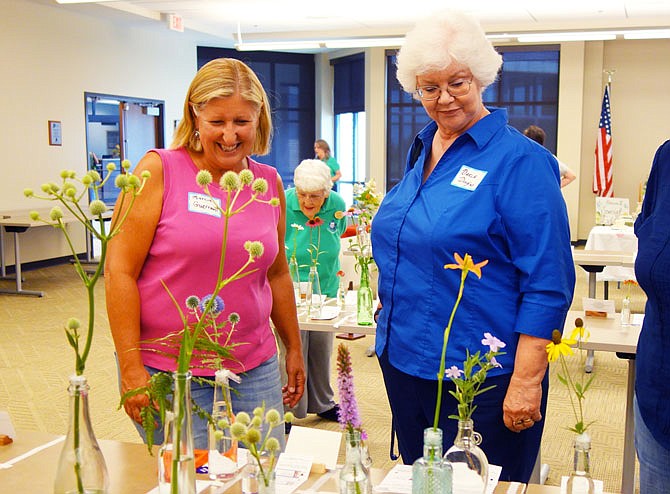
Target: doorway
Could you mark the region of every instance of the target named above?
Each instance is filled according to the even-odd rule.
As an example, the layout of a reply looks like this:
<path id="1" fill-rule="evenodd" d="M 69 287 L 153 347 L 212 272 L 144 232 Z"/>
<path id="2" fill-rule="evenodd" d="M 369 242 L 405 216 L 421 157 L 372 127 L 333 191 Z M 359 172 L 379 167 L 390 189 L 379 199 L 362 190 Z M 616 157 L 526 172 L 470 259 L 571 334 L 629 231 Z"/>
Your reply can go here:
<path id="1" fill-rule="evenodd" d="M 116 170 L 100 192 L 100 199 L 109 205 L 114 205 L 119 192 L 114 185 L 115 175 L 122 172 L 120 162 L 127 158 L 131 163 L 131 170 L 150 148 L 164 148 L 164 101 L 149 99 L 85 92 L 86 124 L 86 143 L 88 168 L 98 171 L 102 176 L 107 174 L 106 168 L 109 163 L 116 165 Z"/>

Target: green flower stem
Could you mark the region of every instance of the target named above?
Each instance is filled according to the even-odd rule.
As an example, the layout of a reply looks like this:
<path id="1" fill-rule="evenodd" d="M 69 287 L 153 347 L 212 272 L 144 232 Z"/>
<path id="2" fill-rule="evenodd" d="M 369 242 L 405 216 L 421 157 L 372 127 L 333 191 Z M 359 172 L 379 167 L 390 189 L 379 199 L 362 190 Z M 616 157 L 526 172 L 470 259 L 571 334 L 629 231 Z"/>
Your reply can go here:
<path id="1" fill-rule="evenodd" d="M 457 297 L 451 312 L 447 326 L 444 331 L 443 339 L 443 343 L 441 355 L 440 366 L 437 376 L 438 380 L 438 389 L 433 428 L 435 431 L 438 427 L 440 414 L 443 385 L 445 370 L 446 351 L 449 337 L 455 314 L 462 298 L 465 281 L 469 270 L 464 269 L 461 276 L 461 280 Z"/>
<path id="2" fill-rule="evenodd" d="M 573 393 L 571 392 L 568 393 L 574 417 L 577 422 L 575 429 L 582 429 L 580 430 L 576 430 L 577 433 L 584 433 L 583 426 L 584 428 L 583 417 L 582 398 L 577 394 L 574 382 L 572 378 L 568 369 L 565 357 L 561 353 L 559 357 L 561 363 L 561 367 L 566 377 L 565 377 L 568 387 L 568 391 L 574 391 L 577 398 L 578 405 L 579 409 L 579 413 L 578 413 L 574 402 Z M 581 427 L 577 426 L 581 423 Z"/>
<path id="3" fill-rule="evenodd" d="M 84 489 L 81 472 L 81 462 L 80 439 L 79 429 L 80 427 L 79 420 L 80 396 L 79 392 L 76 392 L 74 398 L 74 405 L 73 403 L 74 411 L 74 442 L 75 460 L 74 467 L 77 484 L 77 494 L 84 494 Z"/>
<path id="4" fill-rule="evenodd" d="M 179 494 L 179 468 L 181 457 L 181 447 L 180 447 L 182 427 L 186 404 L 184 402 L 185 387 L 187 384 L 186 379 L 181 385 L 175 382 L 174 389 L 174 397 L 175 403 L 179 403 L 177 416 L 174 417 L 172 430 L 174 435 L 177 440 L 172 449 L 171 476 L 171 494 Z M 178 381 L 181 376 L 177 376 Z"/>

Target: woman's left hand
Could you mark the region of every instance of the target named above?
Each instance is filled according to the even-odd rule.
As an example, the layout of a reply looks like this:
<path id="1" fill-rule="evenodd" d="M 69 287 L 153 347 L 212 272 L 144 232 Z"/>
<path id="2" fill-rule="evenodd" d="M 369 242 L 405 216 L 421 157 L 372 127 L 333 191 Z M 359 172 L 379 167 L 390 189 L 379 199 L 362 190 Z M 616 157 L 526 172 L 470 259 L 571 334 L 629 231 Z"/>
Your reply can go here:
<path id="1" fill-rule="evenodd" d="M 282 388 L 284 404 L 291 408 L 295 407 L 302 396 L 304 391 L 304 386 L 306 381 L 302 352 L 295 352 L 287 351 L 286 358 L 286 362 L 287 384 Z"/>
<path id="2" fill-rule="evenodd" d="M 513 375 L 509 385 L 505 399 L 503 403 L 503 419 L 507 428 L 515 432 L 519 432 L 529 428 L 542 419 L 540 408 L 542 393 L 541 381 L 538 383 L 521 378 L 517 378 Z"/>
<path id="3" fill-rule="evenodd" d="M 507 428 L 515 432 L 520 432 L 529 428 L 542 419 L 541 409 L 542 391 L 542 383 L 548 364 L 546 352 L 546 344 L 550 341 L 521 333 L 517 347 L 514 369 L 503 404 L 503 419 Z"/>

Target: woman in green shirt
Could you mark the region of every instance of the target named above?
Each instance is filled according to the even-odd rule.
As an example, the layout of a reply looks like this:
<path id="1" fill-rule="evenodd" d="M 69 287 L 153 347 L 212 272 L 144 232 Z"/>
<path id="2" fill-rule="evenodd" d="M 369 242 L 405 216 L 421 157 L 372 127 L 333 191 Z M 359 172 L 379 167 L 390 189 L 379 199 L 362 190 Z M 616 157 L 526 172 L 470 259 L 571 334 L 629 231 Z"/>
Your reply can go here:
<path id="1" fill-rule="evenodd" d="M 336 297 L 339 283 L 337 273 L 340 269 L 339 255 L 340 251 L 340 237 L 346 227 L 346 218 L 337 219 L 335 213 L 346 209 L 344 200 L 335 192 L 331 190 L 332 186 L 329 169 L 321 160 L 303 160 L 294 171 L 294 187 L 286 191 L 286 230 L 285 243 L 289 257 L 295 252 L 302 282 L 308 280 L 309 267 L 313 264 L 314 248 L 310 254 L 309 250 L 313 244 L 317 246 L 318 254 L 317 270 L 319 275 L 321 293 L 329 297 Z M 333 345 L 333 334 L 328 332 L 301 331 L 302 347 L 307 377 L 305 393 L 293 411 L 296 417 L 303 418 L 309 413 L 315 413 L 328 420 L 337 421 L 338 406 L 334 400 L 334 394 L 330 384 L 330 361 Z"/>
<path id="2" fill-rule="evenodd" d="M 325 163 L 330 169 L 331 182 L 336 183 L 341 177 L 340 167 L 336 159 L 332 156 L 330 148 L 328 144 L 325 140 L 320 139 L 315 141 L 314 150 L 317 158 Z"/>

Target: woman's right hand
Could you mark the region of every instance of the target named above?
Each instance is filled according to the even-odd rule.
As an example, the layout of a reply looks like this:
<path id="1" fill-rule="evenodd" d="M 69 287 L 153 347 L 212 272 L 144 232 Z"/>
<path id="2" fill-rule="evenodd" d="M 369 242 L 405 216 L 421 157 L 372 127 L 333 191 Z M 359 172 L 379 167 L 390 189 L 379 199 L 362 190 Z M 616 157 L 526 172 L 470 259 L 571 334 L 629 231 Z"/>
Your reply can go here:
<path id="1" fill-rule="evenodd" d="M 123 372 L 121 376 L 121 391 L 123 396 L 130 391 L 147 386 L 151 376 L 142 365 L 140 368 Z M 141 410 L 150 405 L 147 395 L 144 392 L 130 397 L 124 400 L 123 405 L 126 412 L 129 417 L 138 424 L 142 424 Z"/>

